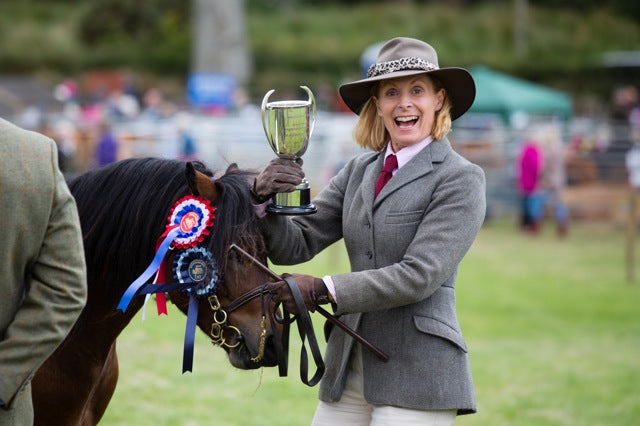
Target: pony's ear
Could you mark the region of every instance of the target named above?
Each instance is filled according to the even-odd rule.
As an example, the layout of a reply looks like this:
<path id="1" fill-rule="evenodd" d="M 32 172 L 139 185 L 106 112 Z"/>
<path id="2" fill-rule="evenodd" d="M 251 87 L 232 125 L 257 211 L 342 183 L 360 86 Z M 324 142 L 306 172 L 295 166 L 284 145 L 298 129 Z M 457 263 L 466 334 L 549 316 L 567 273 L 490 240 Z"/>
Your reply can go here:
<path id="1" fill-rule="evenodd" d="M 187 162 L 185 172 L 188 185 L 193 195 L 202 197 L 209 200 L 212 204 L 216 203 L 219 195 L 218 190 L 212 178 L 196 170 L 191 162 Z"/>

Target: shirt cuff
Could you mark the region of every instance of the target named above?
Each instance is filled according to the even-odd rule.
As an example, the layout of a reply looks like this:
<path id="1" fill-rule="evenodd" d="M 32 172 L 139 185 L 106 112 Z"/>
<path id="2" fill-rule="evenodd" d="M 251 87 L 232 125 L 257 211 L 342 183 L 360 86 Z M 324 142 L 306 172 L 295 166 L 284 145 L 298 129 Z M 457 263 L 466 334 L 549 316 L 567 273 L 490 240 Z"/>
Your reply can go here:
<path id="1" fill-rule="evenodd" d="M 337 304 L 337 300 L 335 290 L 335 286 L 331 277 L 332 276 L 325 276 L 322 278 L 324 283 L 332 297 L 333 302 Z"/>

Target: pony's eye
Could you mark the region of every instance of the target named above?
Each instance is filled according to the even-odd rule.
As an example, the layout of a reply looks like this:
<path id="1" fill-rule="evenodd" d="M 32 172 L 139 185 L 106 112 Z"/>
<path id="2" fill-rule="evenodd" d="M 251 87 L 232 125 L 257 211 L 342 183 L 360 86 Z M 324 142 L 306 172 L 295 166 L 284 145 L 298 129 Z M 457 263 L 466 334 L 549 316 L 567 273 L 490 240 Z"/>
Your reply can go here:
<path id="1" fill-rule="evenodd" d="M 242 261 L 241 256 L 238 252 L 234 250 L 230 250 L 227 258 L 233 262 L 237 262 L 235 263 Z"/>

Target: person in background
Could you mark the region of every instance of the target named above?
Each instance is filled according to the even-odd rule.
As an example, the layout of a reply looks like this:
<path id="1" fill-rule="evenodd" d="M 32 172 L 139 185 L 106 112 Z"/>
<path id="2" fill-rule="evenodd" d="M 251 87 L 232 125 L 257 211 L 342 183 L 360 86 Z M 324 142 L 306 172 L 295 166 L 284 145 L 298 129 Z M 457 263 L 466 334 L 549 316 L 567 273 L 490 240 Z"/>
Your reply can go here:
<path id="1" fill-rule="evenodd" d="M 543 153 L 539 145 L 539 142 L 532 139 L 527 139 L 522 142 L 519 154 L 517 158 L 517 165 L 518 188 L 521 194 L 521 213 L 520 226 L 523 231 L 535 234 L 539 232 L 543 206 L 539 191 L 540 182 L 542 174 L 544 160 Z"/>
<path id="2" fill-rule="evenodd" d="M 290 217 L 266 214 L 260 222 L 267 243 L 269 259 L 277 264 L 295 264 L 307 261 L 334 242 L 344 238 L 352 272 L 322 277 L 293 274 L 309 311 L 329 301 L 344 322 L 391 357 L 387 363 L 381 361 L 340 330 L 327 327 L 328 341 L 325 356 L 326 371 L 321 382 L 313 425 L 417 424 L 426 425 L 451 425 L 457 415 L 475 413 L 476 403 L 466 345 L 456 316 L 455 285 L 458 266 L 478 234 L 486 212 L 485 179 L 482 169 L 457 154 L 446 137 L 453 121 L 469 109 L 476 95 L 473 77 L 463 68 L 440 68 L 435 48 L 421 40 L 399 37 L 384 43 L 366 78 L 340 86 L 340 94 L 346 105 L 359 116 L 354 131 L 356 143 L 371 150 L 350 160 L 312 201 L 319 210 L 314 215 Z M 254 193 L 257 203 L 266 201 L 274 192 L 291 191 L 304 175 L 299 163 L 276 158 L 255 178 Z M 298 312 L 288 286 L 282 281 L 271 284 L 271 293 L 292 313 Z"/>
<path id="3" fill-rule="evenodd" d="M 0 215 L 3 221 L 3 234 L 0 245 L 0 425 L 33 425 L 33 411 L 30 382 L 33 375 L 38 368 L 64 339 L 77 319 L 86 301 L 87 291 L 85 262 L 80 224 L 75 202 L 58 167 L 57 149 L 54 141 L 37 133 L 24 130 L 0 118 Z"/>
<path id="4" fill-rule="evenodd" d="M 179 158 L 186 161 L 191 161 L 198 160 L 198 152 L 196 142 L 191 130 L 191 115 L 185 112 L 178 112 L 175 116 L 174 120 L 176 128 L 179 146 Z"/>
<path id="5" fill-rule="evenodd" d="M 566 155 L 562 140 L 561 130 L 557 124 L 549 123 L 540 127 L 538 138 L 540 142 L 544 162 L 540 179 L 540 192 L 542 207 L 538 212 L 539 216 L 536 219 L 538 223 L 542 223 L 546 209 L 549 208 L 555 221 L 557 235 L 562 238 L 567 236 L 569 228 L 569 211 L 567 205 L 564 200 L 564 191 L 566 184 Z"/>
<path id="6" fill-rule="evenodd" d="M 109 123 L 104 122 L 99 125 L 99 132 L 96 150 L 97 167 L 102 167 L 118 160 L 118 142 L 114 133 L 113 132 Z"/>

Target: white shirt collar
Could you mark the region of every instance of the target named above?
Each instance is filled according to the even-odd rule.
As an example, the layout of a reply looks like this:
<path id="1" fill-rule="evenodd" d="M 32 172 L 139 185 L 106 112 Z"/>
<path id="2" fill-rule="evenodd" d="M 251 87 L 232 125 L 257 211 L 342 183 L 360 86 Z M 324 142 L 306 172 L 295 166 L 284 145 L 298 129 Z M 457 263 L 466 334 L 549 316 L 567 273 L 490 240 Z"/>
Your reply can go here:
<path id="1" fill-rule="evenodd" d="M 389 155 L 394 154 L 396 155 L 398 162 L 398 167 L 393 173 L 395 174 L 396 171 L 407 163 L 417 154 L 423 149 L 430 144 L 433 140 L 431 136 L 429 136 L 418 143 L 401 149 L 397 152 L 394 153 L 390 143 L 387 144 L 385 155 L 385 160 Z"/>

